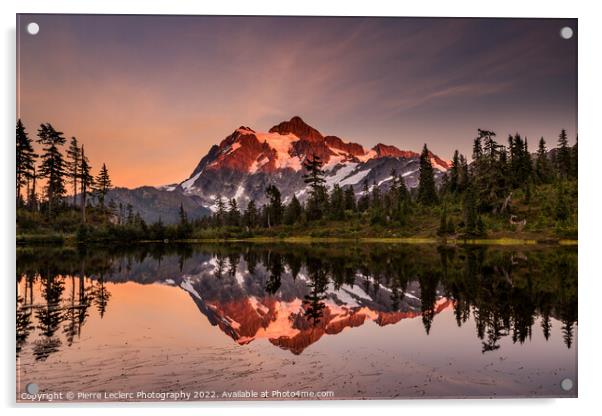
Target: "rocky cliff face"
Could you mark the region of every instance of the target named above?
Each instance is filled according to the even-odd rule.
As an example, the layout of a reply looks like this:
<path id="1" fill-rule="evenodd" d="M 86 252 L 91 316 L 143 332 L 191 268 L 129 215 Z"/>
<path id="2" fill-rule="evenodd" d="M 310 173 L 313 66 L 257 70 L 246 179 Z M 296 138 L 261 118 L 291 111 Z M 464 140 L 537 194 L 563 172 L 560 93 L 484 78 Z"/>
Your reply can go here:
<path id="1" fill-rule="evenodd" d="M 258 132 L 247 126 L 242 126 L 208 151 L 188 178 L 170 189 L 198 197 L 202 205 L 214 210 L 218 199 L 236 199 L 240 207 L 245 207 L 250 199 L 261 205 L 265 202 L 265 188 L 270 184 L 276 185 L 280 190 L 286 202 L 295 195 L 302 200 L 306 198 L 306 185 L 303 180 L 303 162 L 308 158 L 319 157 L 327 173 L 327 186 L 351 186 L 357 194 L 361 194 L 364 182 L 371 186 L 387 187 L 393 170 L 402 175 L 408 187 L 415 187 L 418 182 L 418 168 L 419 154 L 409 150 L 402 150 L 390 145 L 380 144 L 368 150 L 358 143 L 347 142 L 337 136 L 325 135 L 296 116 L 273 127 L 266 133 Z M 450 163 L 431 153 L 431 160 L 435 169 L 437 180 L 449 167 Z"/>

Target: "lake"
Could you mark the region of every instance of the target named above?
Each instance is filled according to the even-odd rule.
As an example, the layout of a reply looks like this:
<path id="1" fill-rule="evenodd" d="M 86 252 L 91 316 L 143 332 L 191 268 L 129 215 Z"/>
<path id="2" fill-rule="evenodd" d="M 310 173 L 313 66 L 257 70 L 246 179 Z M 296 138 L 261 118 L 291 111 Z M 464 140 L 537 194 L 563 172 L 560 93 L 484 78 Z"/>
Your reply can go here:
<path id="1" fill-rule="evenodd" d="M 172 244 L 66 248 L 26 247 L 17 248 L 17 401 L 53 401 L 244 400 L 475 397 L 577 397 L 577 246 L 440 246 L 425 244 L 274 244 L 226 243 L 222 244 Z M 573 380 L 572 390 L 560 388 L 563 379 Z"/>

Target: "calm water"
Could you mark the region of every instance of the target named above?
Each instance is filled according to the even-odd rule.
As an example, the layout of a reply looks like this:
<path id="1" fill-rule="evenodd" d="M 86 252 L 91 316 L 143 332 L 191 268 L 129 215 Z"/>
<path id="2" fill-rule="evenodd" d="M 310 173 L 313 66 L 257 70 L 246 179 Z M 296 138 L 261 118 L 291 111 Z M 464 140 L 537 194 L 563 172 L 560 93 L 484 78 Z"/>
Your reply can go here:
<path id="1" fill-rule="evenodd" d="M 73 400 L 173 400 L 176 392 L 189 400 L 224 400 L 266 396 L 270 399 L 307 397 L 338 398 L 471 397 L 576 397 L 577 391 L 577 247 L 439 247 L 427 245 L 351 244 L 305 245 L 223 245 L 170 245 L 75 249 L 21 248 L 17 249 L 17 399 L 24 401 L 27 383 L 36 383 L 40 393 L 72 393 Z M 574 388 L 566 393 L 559 384 L 567 377 L 574 381 Z M 71 400 L 69 396 L 53 397 L 57 400 Z"/>

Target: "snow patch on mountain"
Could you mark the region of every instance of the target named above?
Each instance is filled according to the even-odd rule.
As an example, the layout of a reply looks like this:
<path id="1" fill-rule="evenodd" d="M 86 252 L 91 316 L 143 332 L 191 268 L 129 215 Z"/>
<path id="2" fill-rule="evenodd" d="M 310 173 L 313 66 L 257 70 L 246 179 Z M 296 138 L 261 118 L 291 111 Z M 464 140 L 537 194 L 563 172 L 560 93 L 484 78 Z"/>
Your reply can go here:
<path id="1" fill-rule="evenodd" d="M 340 165 L 340 168 L 336 170 L 333 176 L 326 177 L 326 187 L 331 188 L 336 184 L 340 184 L 343 180 L 349 176 L 358 165 L 358 163 L 349 162 L 348 164 L 344 165 Z"/>
<path id="2" fill-rule="evenodd" d="M 353 185 L 359 183 L 370 173 L 371 169 L 363 169 L 365 170 L 361 170 L 353 175 L 339 182 L 339 185 L 342 187 L 346 185 Z"/>

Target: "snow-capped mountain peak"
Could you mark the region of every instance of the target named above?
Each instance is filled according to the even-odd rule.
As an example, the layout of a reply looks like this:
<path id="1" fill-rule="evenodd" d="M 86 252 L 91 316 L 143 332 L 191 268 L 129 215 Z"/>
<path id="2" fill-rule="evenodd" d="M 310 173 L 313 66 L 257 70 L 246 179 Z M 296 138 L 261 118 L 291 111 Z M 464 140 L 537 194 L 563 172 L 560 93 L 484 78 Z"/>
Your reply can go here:
<path id="1" fill-rule="evenodd" d="M 189 178 L 179 183 L 179 190 L 204 200 L 207 207 L 212 207 L 218 198 L 235 198 L 240 206 L 245 206 L 252 198 L 260 204 L 264 202 L 264 192 L 267 185 L 274 184 L 279 188 L 285 200 L 295 194 L 302 199 L 306 185 L 303 180 L 303 162 L 308 158 L 319 157 L 324 164 L 328 185 L 352 186 L 358 194 L 364 181 L 377 186 L 386 186 L 392 170 L 403 176 L 408 187 L 416 187 L 419 153 L 380 143 L 368 150 L 358 143 L 349 142 L 333 135 L 325 135 L 296 116 L 274 126 L 267 132 L 259 132 L 248 126 L 241 126 L 218 144 L 213 146 L 201 160 Z M 449 168 L 449 163 L 431 153 L 431 161 L 438 177 Z"/>

